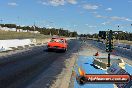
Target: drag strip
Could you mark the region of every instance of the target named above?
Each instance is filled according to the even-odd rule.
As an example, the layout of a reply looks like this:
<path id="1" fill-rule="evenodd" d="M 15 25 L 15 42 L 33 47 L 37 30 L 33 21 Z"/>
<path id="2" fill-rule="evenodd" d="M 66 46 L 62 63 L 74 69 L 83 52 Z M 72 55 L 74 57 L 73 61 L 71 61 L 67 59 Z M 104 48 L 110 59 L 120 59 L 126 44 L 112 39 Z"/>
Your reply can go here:
<path id="1" fill-rule="evenodd" d="M 58 64 L 60 60 L 63 55 L 65 58 L 65 55 L 69 54 L 69 57 L 66 57 L 66 60 L 67 59 L 69 58 L 71 53 L 77 52 L 72 50 L 75 48 L 79 48 L 80 47 L 75 46 L 79 44 L 78 41 L 74 40 L 71 40 L 69 43 L 69 49 L 66 53 L 56 52 L 50 52 L 46 51 L 46 46 L 36 47 L 29 51 L 24 52 L 20 54 L 13 55 L 5 57 L 4 56 L 1 60 L 0 58 L 0 88 L 24 88 L 31 83 L 43 72 L 50 67 L 50 66 L 54 61 L 58 60 Z M 54 76 L 58 75 L 62 70 L 63 67 L 64 69 L 64 65 L 63 65 L 57 70 L 59 70 L 57 75 L 56 73 Z M 50 80 L 51 83 L 53 79 L 54 80 L 56 79 L 54 78 L 49 78 L 47 79 Z M 43 83 L 45 84 L 42 86 L 46 86 L 47 83 Z M 50 71 L 49 74 L 52 73 L 52 71 Z M 42 87 L 44 88 L 46 87 Z"/>

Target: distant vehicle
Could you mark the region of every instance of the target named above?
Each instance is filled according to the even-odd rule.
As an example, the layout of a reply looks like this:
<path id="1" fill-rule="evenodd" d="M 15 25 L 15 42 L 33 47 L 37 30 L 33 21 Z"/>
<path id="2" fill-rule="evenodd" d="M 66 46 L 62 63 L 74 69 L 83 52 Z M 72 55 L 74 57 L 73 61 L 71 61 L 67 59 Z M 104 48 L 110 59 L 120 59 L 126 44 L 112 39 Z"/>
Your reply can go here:
<path id="1" fill-rule="evenodd" d="M 66 50 L 67 52 L 68 43 L 67 45 L 67 40 L 63 38 L 52 38 L 50 42 L 48 42 L 47 47 L 49 51 L 52 50 L 60 50 L 65 52 Z"/>

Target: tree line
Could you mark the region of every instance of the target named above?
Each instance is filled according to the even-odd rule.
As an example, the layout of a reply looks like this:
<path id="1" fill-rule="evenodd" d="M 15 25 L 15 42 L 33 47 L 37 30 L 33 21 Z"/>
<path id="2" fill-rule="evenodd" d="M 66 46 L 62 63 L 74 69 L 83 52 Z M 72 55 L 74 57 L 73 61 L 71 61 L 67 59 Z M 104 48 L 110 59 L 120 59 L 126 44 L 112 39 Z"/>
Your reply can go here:
<path id="1" fill-rule="evenodd" d="M 92 38 L 98 38 L 98 34 L 96 33 L 92 34 L 80 34 L 79 37 L 83 37 Z"/>
<path id="2" fill-rule="evenodd" d="M 48 28 L 44 27 L 30 26 L 18 26 L 15 24 L 0 24 L 1 27 L 16 28 L 16 31 L 18 29 L 27 30 L 27 32 L 30 31 L 37 31 L 41 33 L 39 34 L 50 35 L 56 35 L 63 36 L 72 37 L 76 37 L 78 34 L 76 31 L 72 32 L 68 30 L 64 30 L 63 28 Z"/>
<path id="3" fill-rule="evenodd" d="M 132 41 L 132 33 L 130 32 L 122 32 L 124 31 L 117 33 L 113 33 L 113 34 L 114 39 L 118 40 L 117 39 L 121 40 L 125 40 Z M 98 38 L 99 34 L 97 33 L 93 33 L 95 34 L 81 34 L 78 36 L 83 37 L 94 38 Z"/>
<path id="4" fill-rule="evenodd" d="M 125 40 L 132 41 L 132 33 L 130 32 L 121 32 L 117 34 L 114 34 L 115 39 Z"/>

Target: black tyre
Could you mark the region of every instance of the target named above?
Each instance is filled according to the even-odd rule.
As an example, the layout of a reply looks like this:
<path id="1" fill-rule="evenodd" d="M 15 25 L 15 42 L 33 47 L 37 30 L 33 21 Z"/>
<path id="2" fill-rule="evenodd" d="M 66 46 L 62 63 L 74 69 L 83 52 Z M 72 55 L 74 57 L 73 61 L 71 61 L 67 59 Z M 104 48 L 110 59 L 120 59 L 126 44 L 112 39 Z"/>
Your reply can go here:
<path id="1" fill-rule="evenodd" d="M 47 48 L 48 52 L 51 52 L 53 50 L 48 48 L 48 50 Z"/>
<path id="2" fill-rule="evenodd" d="M 67 50 L 67 48 L 66 48 L 62 51 L 66 52 Z"/>

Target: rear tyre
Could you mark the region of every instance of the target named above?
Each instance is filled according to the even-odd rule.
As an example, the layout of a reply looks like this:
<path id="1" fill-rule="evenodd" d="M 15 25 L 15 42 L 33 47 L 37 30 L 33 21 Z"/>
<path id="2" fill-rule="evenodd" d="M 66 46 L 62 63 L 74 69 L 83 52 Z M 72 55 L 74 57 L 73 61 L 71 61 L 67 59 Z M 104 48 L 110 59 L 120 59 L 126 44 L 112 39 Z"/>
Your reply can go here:
<path id="1" fill-rule="evenodd" d="M 66 48 L 62 51 L 65 52 L 67 51 L 67 48 Z"/>
<path id="2" fill-rule="evenodd" d="M 48 52 L 51 52 L 53 50 L 48 48 L 48 50 L 47 48 Z"/>

